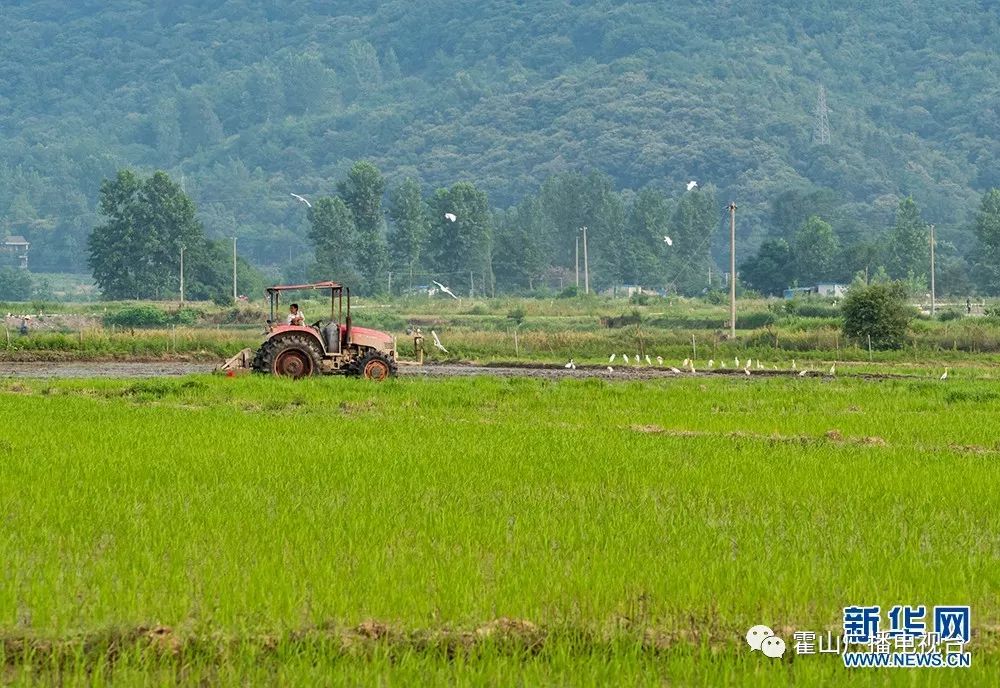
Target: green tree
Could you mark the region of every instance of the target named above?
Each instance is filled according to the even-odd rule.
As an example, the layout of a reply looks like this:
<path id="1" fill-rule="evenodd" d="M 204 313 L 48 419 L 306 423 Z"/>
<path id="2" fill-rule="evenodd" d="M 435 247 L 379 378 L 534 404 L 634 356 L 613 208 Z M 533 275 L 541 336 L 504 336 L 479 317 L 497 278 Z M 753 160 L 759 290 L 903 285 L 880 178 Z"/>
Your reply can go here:
<path id="1" fill-rule="evenodd" d="M 538 198 L 529 198 L 516 207 L 502 214 L 496 230 L 496 250 L 493 256 L 493 267 L 499 286 L 509 288 L 526 288 L 533 291 L 548 265 L 543 240 L 547 233 L 547 218 Z"/>
<path id="2" fill-rule="evenodd" d="M 24 301 L 29 300 L 32 296 L 32 279 L 25 269 L 6 267 L 2 267 L 0 270 L 0 300 L 9 301 Z"/>
<path id="3" fill-rule="evenodd" d="M 431 237 L 429 244 L 434 270 L 444 277 L 460 279 L 471 273 L 474 281 L 480 285 L 480 291 L 492 288 L 492 256 L 493 222 L 487 195 L 470 182 L 460 182 L 447 189 L 439 189 L 434 195 L 430 203 L 432 210 Z M 445 214 L 455 216 L 452 222 Z"/>
<path id="4" fill-rule="evenodd" d="M 646 286 L 654 286 L 663 284 L 665 277 L 665 268 L 666 252 L 670 250 L 663 238 L 668 235 L 669 206 L 662 194 L 652 189 L 647 188 L 639 192 L 634 199 L 629 209 L 625 248 L 625 281 Z"/>
<path id="5" fill-rule="evenodd" d="M 719 211 L 713 187 L 706 187 L 685 193 L 677 203 L 670 221 L 670 235 L 674 243 L 668 254 L 669 271 L 678 289 L 685 293 L 697 293 L 706 285 L 708 267 L 711 263 L 710 254 L 713 236 L 719 225 Z"/>
<path id="6" fill-rule="evenodd" d="M 323 279 L 331 279 L 351 284 L 356 280 L 352 259 L 353 254 L 352 247 L 357 240 L 357 231 L 352 213 L 345 202 L 339 197 L 326 197 L 316 200 L 308 211 L 309 229 L 309 238 L 315 247 L 316 269 Z"/>
<path id="7" fill-rule="evenodd" d="M 835 277 L 836 266 L 839 250 L 838 241 L 831 225 L 817 216 L 812 216 L 795 232 L 793 252 L 796 276 L 802 284 L 814 283 Z"/>
<path id="8" fill-rule="evenodd" d="M 207 97 L 201 92 L 191 92 L 186 94 L 180 99 L 179 118 L 182 148 L 182 153 L 191 154 L 219 143 L 223 137 L 222 125 Z"/>
<path id="9" fill-rule="evenodd" d="M 423 197 L 419 183 L 415 179 L 407 178 L 390 195 L 389 215 L 393 224 L 390 245 L 390 258 L 394 270 L 404 275 L 411 287 L 414 273 L 419 270 L 421 258 L 424 252 L 430 233 L 430 225 L 429 210 Z"/>
<path id="10" fill-rule="evenodd" d="M 739 269 L 741 280 L 749 287 L 765 295 L 781 295 L 785 289 L 792 284 L 794 277 L 794 265 L 792 252 L 787 242 L 783 239 L 768 239 L 762 243 L 756 255 L 742 264 Z"/>
<path id="11" fill-rule="evenodd" d="M 385 181 L 377 167 L 368 161 L 357 161 L 348 173 L 347 179 L 338 184 L 338 193 L 350 210 L 356 229 L 356 239 L 353 255 L 355 268 L 362 278 L 361 289 L 369 293 L 381 293 L 386 289 L 389 259 L 385 236 L 386 229 L 382 206 L 382 200 L 385 189 Z"/>
<path id="12" fill-rule="evenodd" d="M 334 72 L 325 66 L 318 50 L 312 49 L 301 53 L 285 56 L 280 63 L 281 80 L 286 109 L 292 113 L 301 114 L 319 111 L 328 104 L 334 87 Z"/>
<path id="13" fill-rule="evenodd" d="M 94 228 L 88 242 L 89 262 L 94 278 L 106 298 L 120 299 L 135 298 L 160 298 L 177 293 L 179 286 L 179 259 L 181 248 L 185 248 L 185 273 L 198 271 L 209 250 L 200 222 L 196 219 L 194 202 L 162 171 L 144 179 L 129 170 L 120 170 L 115 179 L 102 182 L 99 207 L 106 223 Z"/>
<path id="14" fill-rule="evenodd" d="M 974 231 L 979 243 L 980 282 L 988 293 L 996 293 L 1000 288 L 1000 189 L 993 188 L 984 194 L 973 224 Z"/>
<path id="15" fill-rule="evenodd" d="M 927 275 L 929 267 L 929 236 L 927 224 L 922 220 L 919 209 L 912 197 L 907 197 L 900 202 L 897 210 L 895 224 L 889 232 L 887 266 L 889 274 L 896 279 L 906 278 L 908 274 Z"/>
<path id="16" fill-rule="evenodd" d="M 813 216 L 832 217 L 836 210 L 838 202 L 835 192 L 829 189 L 820 188 L 815 190 L 801 189 L 789 189 L 776 196 L 771 202 L 771 223 L 777 229 L 779 236 L 793 242 L 795 233 Z"/>
<path id="17" fill-rule="evenodd" d="M 348 45 L 348 55 L 351 72 L 356 87 L 360 92 L 368 94 L 379 89 L 382 83 L 382 72 L 381 67 L 376 49 L 369 42 L 361 40 L 352 40 Z"/>
<path id="18" fill-rule="evenodd" d="M 879 282 L 868 285 L 856 280 L 851 286 L 841 305 L 844 322 L 843 329 L 845 335 L 864 347 L 867 343 L 870 336 L 872 348 L 883 349 L 900 348 L 905 341 L 908 324 L 912 317 L 911 308 L 906 304 L 907 288 L 903 282 Z"/>

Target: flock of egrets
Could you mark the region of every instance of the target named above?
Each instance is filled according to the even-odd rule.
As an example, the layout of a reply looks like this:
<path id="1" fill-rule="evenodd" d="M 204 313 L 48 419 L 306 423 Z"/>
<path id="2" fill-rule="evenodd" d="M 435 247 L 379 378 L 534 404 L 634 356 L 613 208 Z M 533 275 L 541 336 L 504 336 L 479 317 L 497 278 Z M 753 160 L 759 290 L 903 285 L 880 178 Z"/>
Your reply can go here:
<path id="1" fill-rule="evenodd" d="M 699 372 L 694 359 L 686 358 L 680 363 L 680 367 L 669 365 L 664 366 L 664 360 L 662 356 L 657 356 L 654 360 L 647 354 L 643 356 L 636 354 L 632 357 L 623 352 L 621 359 L 625 366 L 641 366 L 644 360 L 646 366 L 652 366 L 655 359 L 657 367 L 664 367 L 672 373 L 679 374 L 686 372 L 691 374 Z M 735 373 L 741 370 L 745 375 L 750 376 L 752 370 L 768 370 L 767 366 L 758 358 L 755 362 L 751 357 L 741 361 L 739 357 L 734 357 L 732 369 Z M 706 365 L 702 370 L 730 370 L 724 360 L 720 360 L 717 365 L 715 359 L 708 359 Z M 809 368 L 799 371 L 794 358 L 791 362 L 791 371 L 798 371 L 798 375 L 804 377 L 815 371 Z M 618 358 L 618 354 L 612 353 L 609 357 L 607 371 L 612 374 L 615 370 L 612 365 Z M 575 361 L 571 359 L 564 367 L 570 369 L 576 369 Z M 836 362 L 829 368 L 829 375 L 836 376 Z M 775 371 L 779 370 L 778 366 L 772 364 L 770 369 Z"/>

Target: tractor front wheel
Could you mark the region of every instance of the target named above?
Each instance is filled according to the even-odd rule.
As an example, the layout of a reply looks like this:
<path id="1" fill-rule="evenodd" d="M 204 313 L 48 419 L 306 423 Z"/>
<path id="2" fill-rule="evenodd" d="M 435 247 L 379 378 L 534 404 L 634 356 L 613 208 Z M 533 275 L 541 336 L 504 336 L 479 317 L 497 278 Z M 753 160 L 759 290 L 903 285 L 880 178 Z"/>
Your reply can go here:
<path id="1" fill-rule="evenodd" d="M 354 369 L 355 373 L 367 379 L 379 382 L 383 381 L 395 375 L 397 371 L 397 367 L 395 361 L 391 358 L 383 354 L 376 351 L 369 351 L 359 358 Z"/>
<path id="2" fill-rule="evenodd" d="M 292 377 L 296 379 L 313 375 L 319 373 L 322 357 L 322 353 L 317 343 L 307 337 L 293 334 L 274 337 L 264 342 L 255 356 L 253 366 L 255 371 L 278 376 Z"/>

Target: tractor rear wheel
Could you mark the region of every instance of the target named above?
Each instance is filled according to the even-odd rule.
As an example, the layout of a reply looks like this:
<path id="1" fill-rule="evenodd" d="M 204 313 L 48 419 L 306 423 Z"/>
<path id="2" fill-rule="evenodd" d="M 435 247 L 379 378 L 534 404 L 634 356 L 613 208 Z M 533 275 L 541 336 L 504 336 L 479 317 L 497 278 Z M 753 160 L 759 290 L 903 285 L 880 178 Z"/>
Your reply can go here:
<path id="1" fill-rule="evenodd" d="M 323 353 L 316 342 L 307 337 L 294 334 L 274 337 L 264 342 L 255 356 L 253 366 L 256 372 L 295 378 L 301 378 L 319 373 Z"/>
<path id="2" fill-rule="evenodd" d="M 392 358 L 377 351 L 368 351 L 358 359 L 354 367 L 354 373 L 359 375 L 367 379 L 379 382 L 383 381 L 395 375 L 397 371 L 397 367 L 396 363 Z"/>

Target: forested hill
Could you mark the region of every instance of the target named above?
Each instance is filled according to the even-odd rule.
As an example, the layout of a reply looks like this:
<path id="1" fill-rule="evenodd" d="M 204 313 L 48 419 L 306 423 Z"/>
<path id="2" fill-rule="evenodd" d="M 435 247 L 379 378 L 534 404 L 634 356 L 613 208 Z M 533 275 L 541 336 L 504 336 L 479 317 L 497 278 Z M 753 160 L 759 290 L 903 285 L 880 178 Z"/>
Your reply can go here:
<path id="1" fill-rule="evenodd" d="M 964 224 L 984 190 L 1000 183 L 1000 13 L 994 1 L 819 0 L 803 4 L 789 0 L 608 2 L 599 0 L 374 1 L 244 0 L 155 3 L 132 0 L 4 0 L 0 13 L 0 229 L 30 235 L 37 268 L 84 268 L 84 239 L 92 226 L 99 182 L 124 166 L 165 169 L 184 183 L 211 235 L 239 235 L 256 260 L 275 261 L 306 232 L 304 214 L 288 193 L 328 194 L 356 158 L 378 164 L 391 183 L 412 175 L 428 189 L 466 179 L 488 192 L 492 206 L 507 207 L 534 191 L 551 174 L 570 170 L 606 172 L 620 189 L 660 188 L 675 193 L 688 178 L 717 186 L 720 202 L 736 198 L 741 207 L 741 240 L 749 249 L 769 233 L 772 200 L 788 189 L 831 189 L 844 215 L 860 227 L 886 227 L 902 196 L 911 195 L 946 235 Z M 828 130 L 817 113 L 821 89 L 826 91 Z"/>

